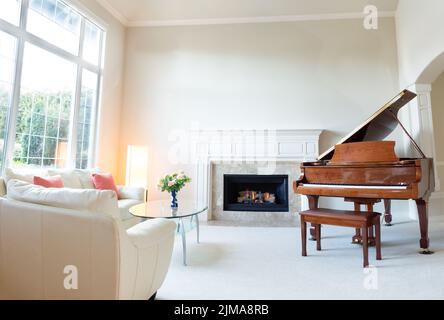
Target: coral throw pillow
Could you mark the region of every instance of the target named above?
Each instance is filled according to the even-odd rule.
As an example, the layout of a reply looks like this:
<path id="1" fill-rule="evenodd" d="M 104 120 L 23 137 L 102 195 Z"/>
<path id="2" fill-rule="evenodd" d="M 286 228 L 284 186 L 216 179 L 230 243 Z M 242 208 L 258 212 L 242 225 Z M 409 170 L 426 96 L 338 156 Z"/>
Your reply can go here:
<path id="1" fill-rule="evenodd" d="M 115 183 L 112 174 L 100 173 L 94 173 L 90 176 L 92 176 L 92 180 L 94 185 L 96 189 L 103 190 L 111 190 L 115 192 L 118 198 L 119 198 L 119 194 Z"/>
<path id="2" fill-rule="evenodd" d="M 37 185 L 47 188 L 63 188 L 64 184 L 61 176 L 59 175 L 55 175 L 57 176 L 46 177 L 34 176 L 33 181 L 34 184 Z"/>

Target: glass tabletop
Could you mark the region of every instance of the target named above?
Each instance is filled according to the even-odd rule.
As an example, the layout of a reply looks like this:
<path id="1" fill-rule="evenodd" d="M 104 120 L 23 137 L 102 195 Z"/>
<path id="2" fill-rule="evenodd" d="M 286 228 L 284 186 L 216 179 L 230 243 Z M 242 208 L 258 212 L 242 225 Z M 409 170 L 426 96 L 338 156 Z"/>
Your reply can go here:
<path id="1" fill-rule="evenodd" d="M 179 201 L 179 205 L 178 208 L 174 209 L 171 208 L 171 201 L 167 200 L 159 200 L 155 201 L 151 201 L 134 206 L 129 209 L 129 211 L 132 215 L 143 218 L 179 218 L 191 216 L 199 214 L 208 209 L 207 205 L 198 205 L 195 201 L 183 200 Z"/>

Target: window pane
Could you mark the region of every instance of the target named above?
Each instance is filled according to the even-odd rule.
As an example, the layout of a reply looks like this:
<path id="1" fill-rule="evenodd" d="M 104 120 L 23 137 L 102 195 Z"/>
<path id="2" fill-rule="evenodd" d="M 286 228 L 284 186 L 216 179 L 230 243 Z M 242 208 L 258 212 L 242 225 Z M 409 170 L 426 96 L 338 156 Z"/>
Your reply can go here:
<path id="1" fill-rule="evenodd" d="M 56 0 L 32 0 L 28 12 L 27 30 L 32 33 L 69 52 L 77 55 L 79 47 L 79 40 L 81 16 L 75 11 L 60 1 Z"/>
<path id="2" fill-rule="evenodd" d="M 6 135 L 8 116 L 12 100 L 13 83 L 16 60 L 15 62 L 16 46 L 16 39 L 6 33 L 0 32 L 0 169 L 4 163 L 4 151 Z"/>
<path id="3" fill-rule="evenodd" d="M 81 98 L 79 111 L 77 121 L 77 137 L 76 160 L 76 168 L 85 168 L 88 166 L 89 154 L 92 140 L 92 136 L 94 129 L 94 111 L 96 108 L 97 86 L 98 78 L 97 74 L 91 72 L 83 69 L 82 83 Z"/>
<path id="4" fill-rule="evenodd" d="M 14 159 L 15 165 L 49 166 L 64 167 L 67 159 L 68 134 L 70 125 L 69 116 L 73 107 L 77 69 L 75 64 L 27 43 L 25 47 L 19 108 L 16 123 L 16 141 L 14 151 Z"/>
<path id="5" fill-rule="evenodd" d="M 15 25 L 19 25 L 20 15 L 20 0 L 0 0 L 0 19 L 2 19 L 6 21 Z"/>
<path id="6" fill-rule="evenodd" d="M 86 21 L 85 24 L 85 35 L 84 40 L 83 51 L 82 55 L 85 60 L 95 65 L 98 65 L 100 56 L 100 43 L 102 31 L 98 27 L 91 23 Z"/>

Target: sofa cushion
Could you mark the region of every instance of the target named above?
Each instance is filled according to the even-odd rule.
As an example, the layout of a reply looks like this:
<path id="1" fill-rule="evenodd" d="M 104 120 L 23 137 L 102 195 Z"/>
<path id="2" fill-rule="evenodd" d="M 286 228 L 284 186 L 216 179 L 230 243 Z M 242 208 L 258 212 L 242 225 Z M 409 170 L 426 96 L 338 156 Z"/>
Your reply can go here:
<path id="1" fill-rule="evenodd" d="M 77 175 L 79 179 L 83 189 L 95 189 L 95 187 L 93 183 L 92 176 L 93 173 L 97 173 L 100 171 L 95 169 L 87 170 L 77 169 L 75 170 L 74 170 Z"/>
<path id="2" fill-rule="evenodd" d="M 48 169 L 48 174 L 51 176 L 61 176 L 62 179 L 65 187 L 70 188 L 78 189 L 82 189 L 83 188 L 80 180 L 78 176 L 75 171 L 76 170 L 68 169 Z"/>
<path id="3" fill-rule="evenodd" d="M 92 174 L 101 172 L 99 169 L 48 169 L 48 175 L 61 175 L 63 180 L 66 187 L 78 189 L 95 189 L 92 179 Z"/>
<path id="4" fill-rule="evenodd" d="M 5 173 L 5 181 L 7 182 L 12 179 L 14 179 L 24 181 L 29 183 L 33 183 L 34 177 L 35 176 L 47 176 L 49 172 L 45 169 L 35 168 L 6 168 Z"/>
<path id="5" fill-rule="evenodd" d="M 15 179 L 12 179 L 7 182 L 8 198 L 19 201 L 44 205 L 53 207 L 77 210 L 88 212 L 93 212 L 109 214 L 120 221 L 120 218 L 116 195 L 113 191 L 105 190 L 80 189 L 62 188 L 46 188 Z"/>
<path id="6" fill-rule="evenodd" d="M 36 185 L 41 186 L 47 188 L 62 188 L 64 187 L 64 183 L 61 176 L 59 175 L 55 175 L 57 176 L 42 177 L 38 176 L 34 176 L 33 183 Z"/>
<path id="7" fill-rule="evenodd" d="M 119 194 L 119 199 L 134 199 L 139 200 L 142 202 L 144 201 L 146 196 L 145 195 L 146 191 L 145 188 L 140 187 L 122 186 L 117 186 Z"/>
<path id="8" fill-rule="evenodd" d="M 132 218 L 136 218 L 129 212 L 129 210 L 131 207 L 136 205 L 142 203 L 142 201 L 131 199 L 120 199 L 122 200 L 118 200 L 118 207 L 120 215 L 120 219 L 123 221 L 128 220 Z"/>

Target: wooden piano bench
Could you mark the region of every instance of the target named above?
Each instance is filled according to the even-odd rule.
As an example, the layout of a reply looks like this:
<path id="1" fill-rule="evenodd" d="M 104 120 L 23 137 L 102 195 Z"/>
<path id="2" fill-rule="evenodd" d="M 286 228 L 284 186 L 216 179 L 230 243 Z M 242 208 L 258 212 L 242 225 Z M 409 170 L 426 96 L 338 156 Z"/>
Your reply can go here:
<path id="1" fill-rule="evenodd" d="M 307 256 L 306 246 L 307 230 L 307 223 L 311 223 L 315 226 L 317 246 L 317 251 L 321 250 L 321 224 L 348 227 L 361 229 L 362 234 L 363 252 L 363 266 L 366 267 L 369 265 L 368 252 L 368 234 L 369 228 L 375 227 L 376 253 L 376 259 L 381 261 L 382 257 L 381 253 L 380 218 L 381 214 L 376 212 L 366 212 L 328 209 L 319 208 L 300 212 L 301 224 L 302 252 L 302 256 Z"/>

